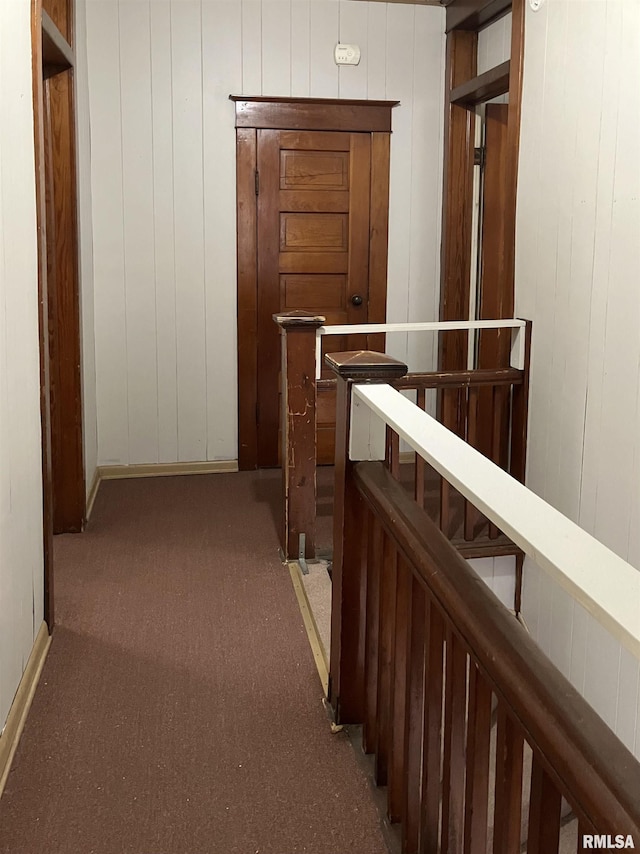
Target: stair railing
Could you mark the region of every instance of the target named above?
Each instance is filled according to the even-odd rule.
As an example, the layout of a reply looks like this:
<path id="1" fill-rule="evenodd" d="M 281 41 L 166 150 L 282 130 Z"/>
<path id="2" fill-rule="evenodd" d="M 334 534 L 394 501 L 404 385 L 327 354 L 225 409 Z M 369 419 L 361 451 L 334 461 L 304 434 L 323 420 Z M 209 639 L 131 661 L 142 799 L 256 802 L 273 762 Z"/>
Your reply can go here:
<path id="1" fill-rule="evenodd" d="M 559 850 L 560 833 L 569 808 L 575 818 L 574 851 L 609 843 L 640 846 L 640 764 L 533 641 L 515 617 L 507 611 L 385 465 L 387 427 L 400 436 L 557 580 L 636 655 L 640 657 L 640 574 L 389 385 L 407 367 L 377 353 L 345 353 L 326 357 L 337 376 L 337 431 L 329 698 L 337 724 L 362 724 L 364 751 L 373 755 L 376 783 L 386 787 L 389 820 L 400 823 L 403 854 L 432 852 L 492 854 L 518 854 L 526 841 L 527 854 L 552 854 Z"/>
<path id="2" fill-rule="evenodd" d="M 505 367 L 448 371 L 414 372 L 399 378 L 395 384 L 399 389 L 416 391 L 417 404 L 424 409 L 427 404 L 426 390 L 437 389 L 439 420 L 523 482 L 525 473 L 527 417 L 531 338 L 531 322 L 519 319 L 338 326 L 325 326 L 324 317 L 301 311 L 273 315 L 281 334 L 281 456 L 283 483 L 281 543 L 286 559 L 315 558 L 316 551 L 317 393 L 336 389 L 335 377 L 321 377 L 322 342 L 334 340 L 340 343 L 354 335 L 364 339 L 368 347 L 384 345 L 384 334 L 401 332 L 443 333 L 464 331 L 485 334 L 495 332 L 507 357 Z M 487 554 L 486 543 L 478 544 L 478 531 L 482 530 L 483 519 L 469 503 L 460 504 L 460 513 L 452 512 L 452 490 L 444 480 L 439 481 L 439 525 L 452 538 L 460 526 L 458 516 L 463 515 L 463 530 L 458 544 L 467 557 Z M 416 457 L 415 494 L 424 497 L 425 471 L 420 459 Z M 519 552 L 502 539 L 500 543 L 493 542 L 489 554 L 514 554 Z M 492 524 L 487 532 L 490 540 L 497 541 L 500 531 Z M 390 445 L 391 461 L 395 467 L 400 457 Z"/>

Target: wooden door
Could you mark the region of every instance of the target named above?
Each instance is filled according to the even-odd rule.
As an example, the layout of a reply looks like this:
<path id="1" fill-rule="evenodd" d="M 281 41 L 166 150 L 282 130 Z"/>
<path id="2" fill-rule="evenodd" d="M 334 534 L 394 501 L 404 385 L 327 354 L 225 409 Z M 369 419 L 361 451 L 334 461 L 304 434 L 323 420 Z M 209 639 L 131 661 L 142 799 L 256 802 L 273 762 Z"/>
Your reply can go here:
<path id="1" fill-rule="evenodd" d="M 278 465 L 278 433 L 280 410 L 280 348 L 278 331 L 272 319 L 274 313 L 301 309 L 325 316 L 328 324 L 366 323 L 368 318 L 369 286 L 369 239 L 371 138 L 369 134 L 354 133 L 259 130 L 257 144 L 259 185 L 258 206 L 258 466 Z M 320 462 L 333 462 L 335 415 L 335 392 L 318 391 L 318 457 Z M 334 352 L 364 345 L 343 336 L 325 337 L 324 351 Z"/>
<path id="2" fill-rule="evenodd" d="M 238 459 L 240 470 L 278 465 L 280 345 L 272 314 L 302 309 L 326 316 L 328 323 L 384 322 L 386 315 L 386 286 L 391 110 L 399 102 L 232 96 L 236 108 L 238 267 Z M 320 392 L 318 399 L 319 461 L 333 462 L 334 405 L 331 395 Z M 327 337 L 324 352 L 364 347 L 381 349 L 384 336 Z"/>

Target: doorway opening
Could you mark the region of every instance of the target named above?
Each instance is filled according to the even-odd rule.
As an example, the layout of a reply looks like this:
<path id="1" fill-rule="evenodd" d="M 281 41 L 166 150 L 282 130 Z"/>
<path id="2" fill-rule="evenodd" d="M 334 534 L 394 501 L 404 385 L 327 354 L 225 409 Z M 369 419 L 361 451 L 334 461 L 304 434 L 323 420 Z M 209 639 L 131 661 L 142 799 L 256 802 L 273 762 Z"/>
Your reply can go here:
<path id="1" fill-rule="evenodd" d="M 82 411 L 80 357 L 80 323 L 77 212 L 73 31 L 74 27 L 74 6 L 71 0 L 44 0 L 32 0 L 32 23 L 33 88 L 38 245 L 40 353 L 44 529 L 45 619 L 51 632 L 54 622 L 53 533 L 81 532 L 84 522 L 86 505 L 82 439 Z"/>

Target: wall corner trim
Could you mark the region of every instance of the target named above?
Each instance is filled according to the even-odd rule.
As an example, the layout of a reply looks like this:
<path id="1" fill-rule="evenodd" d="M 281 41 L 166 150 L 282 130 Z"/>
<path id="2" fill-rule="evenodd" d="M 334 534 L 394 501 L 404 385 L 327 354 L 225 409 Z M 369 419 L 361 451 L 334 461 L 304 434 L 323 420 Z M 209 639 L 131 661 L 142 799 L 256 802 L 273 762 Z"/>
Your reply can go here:
<path id="1" fill-rule="evenodd" d="M 0 736 L 0 797 L 2 796 L 12 763 L 31 705 L 51 642 L 46 622 L 43 621 L 39 630 L 8 716 L 5 727 Z"/>

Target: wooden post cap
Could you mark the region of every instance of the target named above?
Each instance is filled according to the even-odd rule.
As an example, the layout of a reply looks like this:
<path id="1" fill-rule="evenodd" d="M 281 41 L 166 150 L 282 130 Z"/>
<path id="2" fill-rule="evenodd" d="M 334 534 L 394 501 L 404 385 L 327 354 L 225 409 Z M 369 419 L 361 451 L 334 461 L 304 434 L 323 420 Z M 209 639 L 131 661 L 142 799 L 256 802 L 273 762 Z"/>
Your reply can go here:
<path id="1" fill-rule="evenodd" d="M 387 381 L 405 376 L 408 371 L 407 365 L 392 357 L 378 352 L 364 350 L 325 354 L 325 362 L 340 378 L 358 380 L 376 380 Z"/>
<path id="2" fill-rule="evenodd" d="M 313 314 L 315 313 L 298 310 L 284 313 L 273 314 L 273 319 L 275 323 L 283 329 L 298 328 L 318 328 L 324 324 L 326 319 L 324 316 Z"/>

